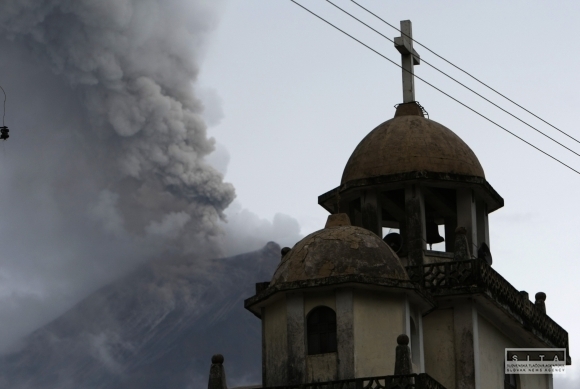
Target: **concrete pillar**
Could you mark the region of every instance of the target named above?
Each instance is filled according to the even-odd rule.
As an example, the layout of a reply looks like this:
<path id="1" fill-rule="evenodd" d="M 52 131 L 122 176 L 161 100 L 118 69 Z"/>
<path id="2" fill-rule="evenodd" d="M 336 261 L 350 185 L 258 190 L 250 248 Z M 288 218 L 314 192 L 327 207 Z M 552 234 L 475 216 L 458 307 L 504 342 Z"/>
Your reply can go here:
<path id="1" fill-rule="evenodd" d="M 404 238 L 407 249 L 408 265 L 422 265 L 424 262 L 424 251 L 426 248 L 425 213 L 424 198 L 420 187 L 415 184 L 405 188 L 405 217 L 406 215 L 405 225 L 406 233 Z"/>
<path id="2" fill-rule="evenodd" d="M 261 327 L 262 335 L 261 333 L 262 349 L 262 385 L 266 386 L 268 384 L 267 381 L 268 374 L 267 373 L 267 358 L 268 358 L 266 350 L 267 350 L 266 343 L 266 337 L 265 314 L 265 309 L 263 306 L 261 309 Z"/>
<path id="3" fill-rule="evenodd" d="M 406 334 L 402 334 L 397 337 L 397 342 L 395 364 L 394 375 L 404 375 L 413 374 L 412 364 L 411 359 L 411 351 L 408 345 L 409 343 L 409 338 Z"/>
<path id="4" fill-rule="evenodd" d="M 476 383 L 476 358 L 479 357 L 478 352 L 477 315 L 471 302 L 455 306 L 453 313 L 454 334 L 456 377 L 456 387 L 463 389 L 479 389 Z"/>
<path id="5" fill-rule="evenodd" d="M 476 211 L 476 204 L 474 194 L 472 189 L 461 188 L 457 190 L 457 227 L 464 227 L 467 231 L 467 238 L 470 248 L 470 252 L 475 253 L 477 252 L 478 245 L 477 232 L 477 226 L 476 222 L 477 218 Z"/>
<path id="6" fill-rule="evenodd" d="M 382 233 L 382 210 L 380 202 L 380 196 L 377 190 L 373 189 L 362 191 L 361 200 L 362 227 L 375 233 L 381 238 L 383 238 Z"/>
<path id="7" fill-rule="evenodd" d="M 402 243 L 402 247 L 398 254 L 401 259 L 405 262 L 406 266 L 408 261 L 406 258 L 408 257 L 408 249 L 407 242 L 406 238 L 408 233 L 407 230 L 406 221 L 406 217 L 403 218 L 403 219 L 399 221 L 399 231 L 400 235 L 403 240 Z M 405 257 L 404 261 L 403 257 Z"/>
<path id="8" fill-rule="evenodd" d="M 537 292 L 535 296 L 535 305 L 539 310 L 545 314 L 546 312 L 546 304 L 545 306 L 546 294 L 543 292 Z"/>
<path id="9" fill-rule="evenodd" d="M 454 261 L 463 260 L 467 260 L 471 258 L 471 253 L 467 236 L 467 232 L 466 228 L 462 227 L 458 227 L 455 232 L 454 253 Z"/>
<path id="10" fill-rule="evenodd" d="M 221 354 L 217 354 L 211 357 L 212 364 L 210 369 L 210 373 L 208 383 L 208 389 L 227 389 L 226 381 L 225 370 L 223 366 L 224 358 Z"/>
<path id="11" fill-rule="evenodd" d="M 348 215 L 352 225 L 362 227 L 362 218 L 361 211 L 360 206 L 361 208 L 362 203 L 360 198 L 356 198 L 348 203 Z"/>
<path id="12" fill-rule="evenodd" d="M 306 375 L 305 350 L 305 328 L 304 305 L 303 293 L 286 293 L 287 315 L 287 331 L 288 353 L 288 384 L 291 385 L 304 383 Z"/>
<path id="13" fill-rule="evenodd" d="M 451 253 L 455 251 L 454 245 L 455 241 L 455 231 L 457 227 L 457 218 L 447 217 L 449 218 L 445 218 L 445 251 Z"/>
<path id="14" fill-rule="evenodd" d="M 352 288 L 340 288 L 336 290 L 336 309 L 337 331 L 338 376 L 338 380 L 355 378 L 354 349 L 354 326 L 353 303 L 353 293 Z"/>
<path id="15" fill-rule="evenodd" d="M 332 214 L 343 213 L 347 213 L 347 215 L 350 211 L 350 201 L 347 201 L 349 200 L 343 198 L 340 193 L 340 187 L 336 192 L 334 198 L 334 200 L 330 202 L 330 204 L 332 208 Z"/>
<path id="16" fill-rule="evenodd" d="M 488 218 L 487 205 L 482 201 L 478 201 L 476 209 L 477 225 L 477 236 L 478 248 L 484 241 L 490 248 L 489 235 L 489 229 Z"/>
<path id="17" fill-rule="evenodd" d="M 397 337 L 397 341 L 395 363 L 394 375 L 408 375 L 413 374 L 413 371 L 411 357 L 411 351 L 408 345 L 409 343 L 409 338 L 406 334 L 402 334 Z M 412 377 L 399 377 L 396 381 L 397 387 L 409 387 L 412 383 Z"/>

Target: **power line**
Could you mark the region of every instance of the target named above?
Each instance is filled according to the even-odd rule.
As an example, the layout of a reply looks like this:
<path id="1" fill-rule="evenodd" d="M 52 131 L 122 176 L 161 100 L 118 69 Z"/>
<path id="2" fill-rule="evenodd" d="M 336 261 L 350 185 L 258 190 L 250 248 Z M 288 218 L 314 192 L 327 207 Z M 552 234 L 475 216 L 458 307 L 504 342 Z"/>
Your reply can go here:
<path id="1" fill-rule="evenodd" d="M 520 137 L 474 109 L 445 92 L 422 78 L 415 75 L 415 77 L 433 88 L 456 102 L 483 118 L 520 140 L 569 169 L 580 175 L 580 171 L 577 170 L 568 165 L 529 142 Z M 403 70 L 408 71 L 402 68 L 402 66 L 364 43 L 328 21 L 323 18 L 294 0 L 289 0 L 319 19 L 323 21 L 344 34 L 390 62 Z"/>
<path id="2" fill-rule="evenodd" d="M 579 157 L 580 157 L 580 154 L 558 141 L 551 137 L 525 121 L 508 111 L 482 95 L 459 81 L 425 60 L 421 58 L 423 62 L 439 72 L 484 100 L 504 112 L 516 119 L 527 126 L 533 129 L 537 132 Z M 356 17 L 340 7 L 329 0 L 325 0 L 329 3 L 360 23 L 367 27 L 384 38 L 394 43 L 394 41 Z M 403 35 L 407 36 L 406 34 Z"/>
<path id="3" fill-rule="evenodd" d="M 391 27 L 400 32 L 412 40 L 416 43 L 436 56 L 449 64 L 467 75 L 476 81 L 483 85 L 497 94 L 531 115 L 570 138 L 580 144 L 580 141 L 543 119 L 519 104 L 509 98 L 495 89 L 480 80 L 466 71 L 446 59 L 433 51 L 424 45 L 412 38 L 401 32 L 400 29 L 394 26 L 360 4 L 353 0 L 349 0 L 364 10 Z"/>

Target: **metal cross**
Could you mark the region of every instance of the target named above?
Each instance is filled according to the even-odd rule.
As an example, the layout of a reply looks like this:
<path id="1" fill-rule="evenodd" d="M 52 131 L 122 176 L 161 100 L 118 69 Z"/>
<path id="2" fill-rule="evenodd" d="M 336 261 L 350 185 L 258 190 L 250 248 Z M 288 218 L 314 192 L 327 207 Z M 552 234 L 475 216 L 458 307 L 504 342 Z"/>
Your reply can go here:
<path id="1" fill-rule="evenodd" d="M 415 101 L 414 79 L 414 65 L 420 65 L 420 55 L 413 49 L 412 30 L 412 25 L 410 20 L 400 21 L 401 37 L 395 37 L 394 42 L 395 48 L 401 53 L 402 61 L 403 100 L 404 98 L 404 103 L 407 103 Z"/>

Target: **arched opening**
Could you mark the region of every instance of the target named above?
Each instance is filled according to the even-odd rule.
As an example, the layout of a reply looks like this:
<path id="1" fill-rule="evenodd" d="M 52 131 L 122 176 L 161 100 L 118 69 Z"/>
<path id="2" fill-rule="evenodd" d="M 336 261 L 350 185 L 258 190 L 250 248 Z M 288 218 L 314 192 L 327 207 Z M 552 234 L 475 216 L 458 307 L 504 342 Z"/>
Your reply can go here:
<path id="1" fill-rule="evenodd" d="M 307 317 L 307 351 L 308 355 L 312 355 L 336 352 L 337 348 L 336 312 L 329 307 L 321 306 L 311 310 Z"/>

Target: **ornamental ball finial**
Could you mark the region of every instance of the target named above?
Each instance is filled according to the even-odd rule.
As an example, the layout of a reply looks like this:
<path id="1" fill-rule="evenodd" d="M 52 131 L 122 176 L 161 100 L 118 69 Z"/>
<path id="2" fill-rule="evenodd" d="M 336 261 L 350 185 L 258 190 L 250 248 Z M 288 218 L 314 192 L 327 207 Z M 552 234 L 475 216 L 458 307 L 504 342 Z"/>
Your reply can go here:
<path id="1" fill-rule="evenodd" d="M 224 359 L 223 355 L 219 354 L 216 354 L 211 357 L 212 364 L 223 364 L 224 360 Z"/>
<path id="2" fill-rule="evenodd" d="M 327 222 L 325 226 L 325 228 L 339 227 L 344 226 L 351 226 L 351 224 L 350 219 L 348 215 L 344 213 L 339 213 L 337 214 L 332 214 L 328 216 Z"/>
<path id="3" fill-rule="evenodd" d="M 544 302 L 546 299 L 546 293 L 542 292 L 539 292 L 535 294 L 535 297 L 536 301 L 540 301 Z"/>
<path id="4" fill-rule="evenodd" d="M 397 337 L 397 341 L 398 345 L 408 345 L 409 343 L 409 338 L 406 334 L 402 334 Z"/>

